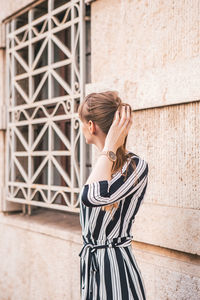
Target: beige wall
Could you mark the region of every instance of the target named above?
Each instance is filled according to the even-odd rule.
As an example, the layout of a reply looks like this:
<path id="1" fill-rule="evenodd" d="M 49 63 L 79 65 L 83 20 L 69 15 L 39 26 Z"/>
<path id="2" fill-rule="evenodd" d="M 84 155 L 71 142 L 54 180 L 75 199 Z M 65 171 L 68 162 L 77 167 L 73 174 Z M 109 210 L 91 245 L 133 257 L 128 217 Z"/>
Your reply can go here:
<path id="1" fill-rule="evenodd" d="M 93 3 L 92 8 L 92 79 L 93 83 L 88 86 L 88 92 L 94 89 L 99 91 L 110 87 L 119 91 L 122 99 L 130 103 L 135 111 L 133 124 L 128 141 L 128 147 L 134 152 L 139 154 L 149 162 L 150 172 L 149 185 L 145 201 L 146 210 L 150 213 L 149 217 L 155 227 L 148 228 L 148 232 L 154 228 L 159 240 L 162 233 L 157 230 L 154 218 L 166 216 L 166 227 L 172 227 L 168 232 L 173 233 L 168 247 L 188 252 L 195 253 L 199 251 L 197 235 L 199 225 L 200 167 L 199 153 L 200 145 L 200 101 L 191 101 L 200 99 L 200 89 L 197 94 L 199 77 L 195 80 L 196 97 L 184 97 L 181 92 L 178 98 L 176 89 L 181 88 L 194 93 L 193 86 L 187 85 L 190 77 L 196 75 L 193 63 L 200 57 L 199 38 L 199 27 L 200 19 L 198 13 L 199 1 L 170 1 L 166 2 L 154 1 L 109 1 L 101 0 Z M 165 73 L 166 80 L 161 86 L 151 90 L 150 86 L 157 86 L 156 78 Z M 145 214 L 143 218 L 139 212 L 142 231 L 146 227 Z M 173 213 L 173 208 L 176 213 L 182 212 L 181 219 L 174 221 L 177 215 Z M 174 78 L 176 74 L 177 79 L 168 86 L 170 77 Z M 181 81 L 183 71 L 185 77 L 188 81 Z M 159 246 L 166 246 L 165 242 L 160 241 Z M 148 99 L 152 91 L 155 98 Z M 145 86 L 149 88 L 147 95 L 145 90 Z M 152 237 L 152 243 L 155 243 L 156 238 Z M 141 81 L 144 88 L 142 96 Z M 192 69 L 188 68 L 190 61 Z M 173 83 L 176 88 L 173 92 Z M 183 67 L 177 68 L 178 64 Z M 192 241 L 188 241 L 189 237 Z"/>
<path id="2" fill-rule="evenodd" d="M 4 9 L 1 9 L 0 14 L 0 22 L 6 18 L 17 12 L 31 3 L 35 1 L 27 0 L 19 0 L 15 1 L 9 0 L 1 0 L 1 7 Z"/>
<path id="3" fill-rule="evenodd" d="M 114 89 L 119 91 L 121 98 L 131 104 L 135 112 L 133 125 L 128 140 L 128 148 L 148 161 L 149 165 L 149 183 L 144 203 L 137 214 L 133 229 L 134 240 L 133 249 L 146 283 L 148 300 L 196 300 L 200 298 L 199 244 L 200 168 L 199 150 L 200 146 L 200 46 L 199 41 L 200 31 L 200 0 L 160 1 L 99 0 L 92 2 L 92 83 L 86 86 L 86 92 Z M 1 237 L 0 248 L 1 263 L 0 268 L 0 299 L 27 300 L 26 295 L 30 295 L 29 299 L 78 300 L 79 268 L 78 252 L 81 245 L 81 232 L 78 218 L 74 218 L 74 223 L 71 227 L 69 214 L 63 222 L 49 210 L 46 216 L 30 217 L 1 214 L 0 221 L 0 233 Z M 3 1 L 0 21 L 32 1 L 8 1 Z M 5 130 L 0 130 L 0 163 L 4 164 L 4 152 Z M 0 168 L 0 204 L 4 203 L 4 169 Z M 4 104 L 4 73 L 0 72 L 0 105 Z M 4 66 L 4 49 L 0 49 L 0 66 Z M 97 150 L 93 148 L 93 163 Z M 0 47 L 4 47 L 2 41 Z M 54 293 L 57 287 L 58 293 Z"/>
<path id="4" fill-rule="evenodd" d="M 126 92 L 131 91 L 129 95 L 129 101 L 135 101 L 145 99 L 146 105 L 149 103 L 149 96 L 152 95 L 154 102 L 159 100 L 165 104 L 169 101 L 186 100 L 199 100 L 199 90 L 196 84 L 199 80 L 196 75 L 195 82 L 190 81 L 191 76 L 195 76 L 195 72 L 199 72 L 197 63 L 200 49 L 199 40 L 199 1 L 195 0 L 179 1 L 160 1 L 156 0 L 152 1 L 138 1 L 100 0 L 92 4 L 92 49 L 93 53 L 92 64 L 92 82 L 115 80 L 116 84 L 124 81 L 126 85 Z M 182 80 L 184 77 L 188 80 L 183 84 Z M 195 86 L 195 92 L 191 88 L 191 84 Z M 189 92 L 185 96 L 186 88 Z M 177 88 L 180 88 L 177 95 Z M 163 83 L 161 87 L 159 83 Z M 135 94 L 131 93 L 135 90 Z"/>
<path id="5" fill-rule="evenodd" d="M 80 288 L 79 257 L 78 255 L 82 247 L 81 232 L 78 216 L 46 210 L 35 213 L 31 216 L 25 216 L 21 214 L 17 214 L 7 215 L 0 213 L 0 299 L 7 300 L 79 300 Z M 198 300 L 200 270 L 199 265 L 200 261 L 197 257 L 182 252 L 170 250 L 133 241 L 133 251 L 144 278 L 147 291 L 147 300 L 189 300 Z"/>
<path id="6" fill-rule="evenodd" d="M 93 50 L 98 50 L 93 60 L 93 81 L 103 80 L 105 78 L 109 79 L 112 75 L 118 78 L 137 78 L 137 76 L 146 70 L 165 66 L 199 56 L 199 1 L 194 0 L 178 1 L 168 0 L 170 1 L 147 1 L 149 0 L 137 1 L 101 0 L 95 2 L 92 6 L 93 9 L 92 28 L 93 35 L 100 29 L 99 24 L 101 24 L 101 35 L 94 35 L 95 43 L 93 39 Z M 108 63 L 107 58 L 112 55 L 115 55 Z M 96 69 L 103 71 L 99 73 L 95 72 Z M 118 63 L 112 64 L 113 59 Z"/>
<path id="7" fill-rule="evenodd" d="M 73 300 L 79 299 L 80 292 L 79 257 L 78 255 L 81 249 L 80 230 L 80 223 L 78 227 L 78 216 L 72 216 L 65 213 L 57 213 L 47 209 L 46 212 L 41 212 L 31 216 L 15 215 L 0 215 L 0 300 L 7 300 Z"/>
<path id="8" fill-rule="evenodd" d="M 133 225 L 133 236 L 140 248 L 137 256 L 145 278 L 149 299 L 193 299 L 197 300 L 200 296 L 200 278 L 196 268 L 200 265 L 199 257 L 200 245 L 199 241 L 200 199 L 200 135 L 199 131 L 200 125 L 200 50 L 199 41 L 200 33 L 199 29 L 200 19 L 199 13 L 200 1 L 138 1 L 100 0 L 92 3 L 92 83 L 87 86 L 87 92 L 113 89 L 118 90 L 122 100 L 131 104 L 134 111 L 134 121 L 129 135 L 127 147 L 148 161 L 149 165 L 149 184 L 144 203 L 141 207 Z M 93 149 L 94 157 L 97 149 Z M 152 245 L 154 254 L 150 251 Z"/>

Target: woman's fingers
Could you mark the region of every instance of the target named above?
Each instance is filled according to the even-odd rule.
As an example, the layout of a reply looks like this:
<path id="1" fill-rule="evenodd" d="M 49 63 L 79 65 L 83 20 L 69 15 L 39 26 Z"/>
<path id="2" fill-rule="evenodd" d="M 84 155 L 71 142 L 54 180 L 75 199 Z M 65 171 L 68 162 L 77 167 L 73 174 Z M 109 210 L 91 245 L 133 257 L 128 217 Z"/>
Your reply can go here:
<path id="1" fill-rule="evenodd" d="M 130 122 L 131 114 L 131 110 L 130 106 L 127 106 L 127 117 Z"/>
<path id="2" fill-rule="evenodd" d="M 131 127 L 132 123 L 132 111 L 130 106 L 129 105 L 128 109 L 129 107 L 128 112 L 129 110 L 128 115 L 128 125 L 127 125 L 129 129 Z"/>
<path id="3" fill-rule="evenodd" d="M 132 117 L 129 121 L 129 122 L 126 128 L 126 133 L 128 133 L 130 128 L 131 128 L 133 122 L 132 121 Z"/>
<path id="4" fill-rule="evenodd" d="M 125 111 L 124 118 L 121 123 L 122 129 L 123 130 L 125 130 L 127 127 L 131 119 L 131 109 L 129 105 L 126 105 Z"/>
<path id="5" fill-rule="evenodd" d="M 114 117 L 113 124 L 117 124 L 116 125 L 118 124 L 120 119 L 119 115 L 119 111 L 117 108 L 117 112 L 116 110 Z"/>
<path id="6" fill-rule="evenodd" d="M 132 122 L 131 117 L 132 119 L 131 108 L 129 105 L 123 105 L 121 108 L 121 116 L 118 108 L 116 112 L 115 113 L 113 123 L 113 125 L 116 125 L 119 129 L 120 132 L 128 132 L 128 130 L 131 125 L 131 123 L 129 127 L 129 123 Z"/>
<path id="7" fill-rule="evenodd" d="M 107 135 L 105 143 L 106 144 L 113 146 L 117 148 L 123 144 L 124 143 L 124 139 L 128 134 L 128 132 L 132 124 L 132 117 L 131 108 L 130 106 L 125 104 L 121 107 L 117 109 L 117 110 L 115 113 L 112 125 Z M 121 108 L 120 112 L 119 110 Z M 120 115 L 121 113 L 121 117 Z"/>
<path id="8" fill-rule="evenodd" d="M 126 115 L 126 109 L 125 105 L 123 105 L 121 111 L 122 109 L 121 118 L 119 124 L 119 125 L 121 128 L 124 124 L 127 118 Z"/>

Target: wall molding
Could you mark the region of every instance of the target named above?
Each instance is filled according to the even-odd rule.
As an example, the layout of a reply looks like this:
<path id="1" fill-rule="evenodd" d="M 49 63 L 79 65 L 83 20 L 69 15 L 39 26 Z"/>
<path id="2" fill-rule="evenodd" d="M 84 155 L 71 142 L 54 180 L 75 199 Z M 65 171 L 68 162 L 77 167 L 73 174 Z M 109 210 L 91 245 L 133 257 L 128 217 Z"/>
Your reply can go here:
<path id="1" fill-rule="evenodd" d="M 145 203 L 145 200 L 139 210 L 132 227 L 133 240 L 159 246 L 165 248 L 176 250 L 192 254 L 200 255 L 200 250 L 199 246 L 200 234 L 199 225 L 200 215 L 200 211 L 198 210 L 182 208 L 160 205 Z"/>
<path id="2" fill-rule="evenodd" d="M 200 55 L 191 59 L 186 60 L 167 65 L 161 68 L 155 68 L 147 70 L 141 75 L 134 80 L 130 79 L 124 79 L 120 80 L 114 78 L 109 81 L 103 81 L 86 84 L 86 94 L 93 92 L 100 92 L 108 90 L 115 90 L 119 91 L 119 95 L 123 101 L 131 104 L 133 110 L 138 110 L 169 106 L 173 105 L 190 103 L 193 102 L 200 101 Z"/>

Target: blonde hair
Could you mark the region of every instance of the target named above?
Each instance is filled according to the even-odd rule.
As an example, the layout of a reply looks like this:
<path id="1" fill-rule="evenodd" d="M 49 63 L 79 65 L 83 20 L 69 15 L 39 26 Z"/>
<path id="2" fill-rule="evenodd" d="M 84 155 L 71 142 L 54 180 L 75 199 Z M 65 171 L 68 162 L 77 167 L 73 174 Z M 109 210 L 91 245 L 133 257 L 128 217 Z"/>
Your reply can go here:
<path id="1" fill-rule="evenodd" d="M 82 121 L 88 121 L 90 120 L 97 124 L 104 133 L 107 134 L 112 123 L 114 118 L 115 113 L 118 108 L 120 112 L 123 105 L 129 106 L 131 111 L 131 106 L 127 103 L 123 103 L 121 99 L 116 91 L 105 91 L 107 92 L 95 93 L 91 93 L 84 98 L 83 102 L 79 105 L 78 112 L 79 116 Z M 127 168 L 125 173 L 122 174 L 122 169 L 128 158 L 133 155 L 130 153 L 126 153 L 126 149 L 127 135 L 125 139 L 123 145 L 118 148 L 116 154 L 118 159 L 113 163 L 111 171 L 111 175 L 112 175 L 121 169 L 121 173 L 126 179 L 128 168 Z M 113 207 L 118 207 L 119 203 L 114 203 L 110 205 L 103 206 L 102 209 L 111 211 Z M 136 166 L 135 163 L 132 159 L 132 163 L 135 169 Z"/>

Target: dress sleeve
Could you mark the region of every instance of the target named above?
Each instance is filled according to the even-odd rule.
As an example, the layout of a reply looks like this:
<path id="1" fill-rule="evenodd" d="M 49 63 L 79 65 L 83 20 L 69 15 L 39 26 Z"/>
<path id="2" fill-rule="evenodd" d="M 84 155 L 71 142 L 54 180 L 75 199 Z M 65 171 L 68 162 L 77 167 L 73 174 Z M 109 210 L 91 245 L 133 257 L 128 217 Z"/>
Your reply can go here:
<path id="1" fill-rule="evenodd" d="M 124 180 L 124 176 L 119 172 L 115 177 L 110 180 L 102 180 L 87 184 L 84 185 L 82 191 L 81 199 L 84 204 L 91 207 L 98 206 L 103 206 L 112 204 L 123 199 L 131 194 L 139 197 L 147 185 L 148 179 L 148 163 L 144 160 L 138 157 L 134 157 L 128 162 L 126 162 L 122 170 L 128 168 L 127 172 L 127 176 Z M 134 169 L 131 161 L 133 158 L 136 164 L 136 168 Z"/>

